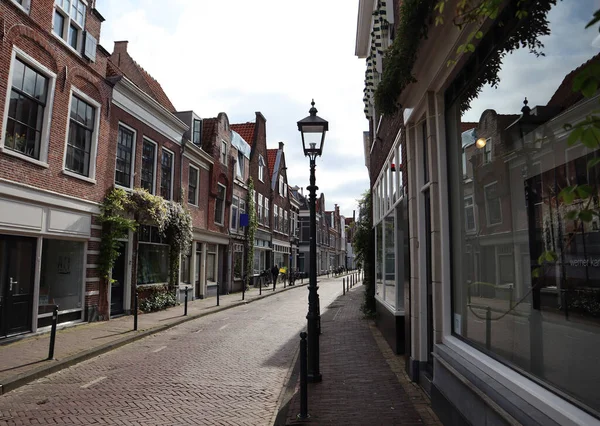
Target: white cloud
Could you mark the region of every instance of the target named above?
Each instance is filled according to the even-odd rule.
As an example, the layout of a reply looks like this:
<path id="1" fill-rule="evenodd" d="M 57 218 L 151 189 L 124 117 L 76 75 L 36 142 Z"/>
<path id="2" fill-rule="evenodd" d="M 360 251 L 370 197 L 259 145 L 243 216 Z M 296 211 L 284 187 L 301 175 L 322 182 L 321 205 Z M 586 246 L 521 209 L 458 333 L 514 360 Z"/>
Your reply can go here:
<path id="1" fill-rule="evenodd" d="M 254 111 L 261 111 L 267 120 L 267 140 L 269 147 L 275 148 L 279 139 L 285 142 L 289 176 L 308 181 L 308 163 L 301 153 L 296 122 L 307 115 L 313 96 L 320 116 L 331 122 L 324 155 L 331 159 L 343 153 L 348 170 L 337 171 L 334 178 L 322 172 L 318 185 L 325 194 L 328 210 L 339 202 L 326 194 L 339 186 L 336 182 L 353 181 L 358 174 L 364 178 L 365 185 L 343 194 L 348 199 L 357 199 L 369 185 L 362 150 L 362 133 L 369 125 L 363 115 L 362 94 L 365 62 L 354 57 L 354 43 L 356 31 L 357 1 L 337 0 L 307 0 L 300 2 L 230 0 L 226 1 L 186 0 L 170 1 L 168 10 L 163 0 L 98 0 L 97 8 L 106 17 L 101 43 L 111 52 L 114 40 L 129 40 L 129 53 L 159 82 L 179 110 L 192 109 L 204 117 L 212 117 L 223 111 L 235 122 L 254 120 Z M 343 213 L 350 216 L 352 208 L 346 200 L 347 209 Z M 290 180 L 290 184 L 305 185 Z"/>

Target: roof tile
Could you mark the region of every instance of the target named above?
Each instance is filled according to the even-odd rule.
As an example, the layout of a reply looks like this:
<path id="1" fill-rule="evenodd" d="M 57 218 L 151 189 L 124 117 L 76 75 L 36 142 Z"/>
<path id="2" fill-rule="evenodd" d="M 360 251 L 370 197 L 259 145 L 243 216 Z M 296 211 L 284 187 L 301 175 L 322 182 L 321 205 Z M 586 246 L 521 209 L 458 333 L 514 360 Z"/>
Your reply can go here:
<path id="1" fill-rule="evenodd" d="M 236 132 L 251 146 L 252 146 L 254 138 L 255 122 L 245 122 L 247 123 L 234 124 L 230 124 L 230 129 Z"/>
<path id="2" fill-rule="evenodd" d="M 267 162 L 269 173 L 272 177 L 274 166 L 276 161 L 278 149 L 267 149 Z"/>

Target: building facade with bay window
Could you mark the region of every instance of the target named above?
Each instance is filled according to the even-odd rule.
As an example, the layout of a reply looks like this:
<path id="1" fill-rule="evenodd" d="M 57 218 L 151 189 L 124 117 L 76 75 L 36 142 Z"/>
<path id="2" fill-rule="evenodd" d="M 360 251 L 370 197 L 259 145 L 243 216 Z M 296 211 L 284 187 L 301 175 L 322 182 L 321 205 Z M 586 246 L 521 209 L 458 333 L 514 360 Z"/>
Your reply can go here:
<path id="1" fill-rule="evenodd" d="M 599 99 L 597 85 L 585 83 L 598 78 L 598 24 L 586 29 L 598 6 L 592 1 L 579 1 L 576 8 L 566 2 L 503 2 L 496 19 L 459 28 L 452 24 L 456 2 L 450 2 L 443 12 L 443 24 L 429 26 L 427 39 L 420 39 L 412 73 L 417 81 L 406 85 L 396 100 L 400 108 L 395 114 L 380 115 L 370 103 L 369 169 L 372 188 L 378 302 L 404 302 L 407 369 L 412 379 L 420 383 L 431 396 L 434 410 L 445 424 L 600 425 L 600 401 L 594 388 L 598 371 L 595 360 L 600 353 L 598 314 L 600 264 L 597 260 L 600 234 L 598 220 L 599 142 L 593 137 Z M 378 4 L 360 1 L 357 48 L 370 45 L 369 21 Z M 526 36 L 536 36 L 543 45 L 528 46 L 545 55 L 532 54 L 527 47 L 515 48 L 509 56 L 499 50 Z M 405 245 L 398 238 L 398 220 L 406 222 L 409 238 Z M 395 291 L 404 291 L 404 298 L 387 290 L 389 270 L 394 271 Z M 398 276 L 400 263 L 408 277 L 402 290 Z M 481 83 L 498 70 L 495 88 Z M 471 52 L 456 55 L 457 49 L 466 43 L 474 45 Z M 404 9 L 399 2 L 393 2 L 396 21 Z M 397 252 L 403 244 L 410 255 L 402 261 Z M 404 173 L 404 183 L 398 183 L 398 164 Z M 429 12 L 433 23 L 438 10 Z"/>

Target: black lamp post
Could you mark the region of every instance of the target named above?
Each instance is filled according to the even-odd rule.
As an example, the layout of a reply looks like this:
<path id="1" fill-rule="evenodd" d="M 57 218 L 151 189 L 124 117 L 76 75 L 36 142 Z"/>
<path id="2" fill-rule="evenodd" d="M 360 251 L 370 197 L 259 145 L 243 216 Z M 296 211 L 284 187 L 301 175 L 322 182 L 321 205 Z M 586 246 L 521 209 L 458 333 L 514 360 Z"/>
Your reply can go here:
<path id="1" fill-rule="evenodd" d="M 316 257 L 316 193 L 317 189 L 315 175 L 315 161 L 317 156 L 321 156 L 326 132 L 328 131 L 328 122 L 316 115 L 317 111 L 313 100 L 309 111 L 310 115 L 297 123 L 298 129 L 301 133 L 304 155 L 310 158 L 310 185 L 306 188 L 309 192 L 310 220 L 310 246 L 309 292 L 308 301 L 309 307 L 307 316 L 308 348 L 308 381 L 313 382 L 320 382 L 322 378 L 319 365 L 319 325 L 320 321 L 319 300 L 317 282 Z"/>

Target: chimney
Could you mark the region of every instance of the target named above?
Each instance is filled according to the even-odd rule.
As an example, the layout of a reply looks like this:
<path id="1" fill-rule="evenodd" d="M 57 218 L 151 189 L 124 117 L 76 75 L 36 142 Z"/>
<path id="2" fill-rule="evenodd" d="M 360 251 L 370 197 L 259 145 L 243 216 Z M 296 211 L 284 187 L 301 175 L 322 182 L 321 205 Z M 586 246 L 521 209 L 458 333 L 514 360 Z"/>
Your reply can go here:
<path id="1" fill-rule="evenodd" d="M 279 144 L 279 150 L 283 151 L 284 143 L 280 141 Z"/>
<path id="2" fill-rule="evenodd" d="M 114 49 L 113 53 L 127 53 L 128 41 L 115 41 L 114 44 Z"/>

